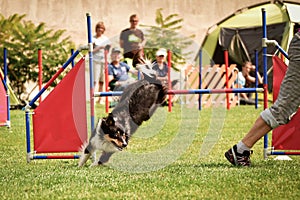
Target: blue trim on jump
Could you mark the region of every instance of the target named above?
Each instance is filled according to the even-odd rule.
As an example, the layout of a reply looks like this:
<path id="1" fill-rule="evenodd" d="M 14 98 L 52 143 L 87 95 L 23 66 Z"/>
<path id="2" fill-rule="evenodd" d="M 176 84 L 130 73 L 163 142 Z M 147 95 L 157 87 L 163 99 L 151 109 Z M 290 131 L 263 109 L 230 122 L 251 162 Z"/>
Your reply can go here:
<path id="1" fill-rule="evenodd" d="M 176 95 L 174 94 L 211 94 L 230 93 L 250 93 L 263 92 L 263 88 L 235 88 L 233 89 L 200 89 L 182 90 L 170 90 L 169 89 L 168 94 Z M 95 97 L 110 96 L 121 96 L 123 92 L 121 91 L 116 91 L 112 92 L 95 92 L 94 95 Z"/>
<path id="2" fill-rule="evenodd" d="M 31 157 L 33 158 L 31 159 L 79 159 L 80 157 L 80 155 L 71 155 L 67 156 L 69 155 L 65 156 L 61 155 L 56 156 L 46 155 L 35 155 Z"/>
<path id="3" fill-rule="evenodd" d="M 290 152 L 292 151 L 283 152 L 285 151 L 272 151 L 271 150 L 270 155 L 300 155 L 300 151 L 296 152 L 297 151 Z"/>

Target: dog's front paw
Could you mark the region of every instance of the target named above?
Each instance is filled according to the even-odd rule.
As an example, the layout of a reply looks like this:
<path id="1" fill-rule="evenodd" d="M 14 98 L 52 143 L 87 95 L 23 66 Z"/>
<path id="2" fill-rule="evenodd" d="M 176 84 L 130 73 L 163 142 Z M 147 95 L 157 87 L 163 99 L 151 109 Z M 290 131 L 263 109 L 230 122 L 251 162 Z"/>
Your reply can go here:
<path id="1" fill-rule="evenodd" d="M 89 166 L 92 167 L 102 166 L 104 164 L 100 161 L 96 161 L 94 162 Z"/>

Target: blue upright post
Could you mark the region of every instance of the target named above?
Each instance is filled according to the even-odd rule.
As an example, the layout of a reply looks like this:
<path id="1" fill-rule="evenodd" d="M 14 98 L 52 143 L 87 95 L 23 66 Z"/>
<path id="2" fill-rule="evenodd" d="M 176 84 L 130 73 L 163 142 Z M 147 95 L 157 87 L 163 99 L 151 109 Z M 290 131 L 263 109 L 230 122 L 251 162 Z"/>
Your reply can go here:
<path id="1" fill-rule="evenodd" d="M 264 69 L 263 73 L 264 77 L 263 81 L 264 95 L 264 108 L 265 110 L 268 106 L 268 91 L 267 72 L 267 45 L 266 43 L 267 39 L 267 35 L 266 16 L 266 12 L 264 8 L 262 8 L 262 14 L 263 36 L 262 40 L 263 62 L 263 69 Z M 264 137 L 264 158 L 267 159 L 268 138 L 268 134 L 267 133 Z"/>
<path id="2" fill-rule="evenodd" d="M 258 88 L 258 52 L 259 51 L 255 50 L 255 88 Z M 258 106 L 258 94 L 256 91 L 255 96 L 255 107 L 257 110 Z"/>
<path id="3" fill-rule="evenodd" d="M 27 158 L 27 162 L 29 163 L 31 159 L 30 157 L 31 155 L 30 137 L 30 121 L 29 110 L 28 108 L 25 112 L 25 116 L 26 130 L 26 142 Z"/>
<path id="4" fill-rule="evenodd" d="M 199 84 L 198 88 L 201 89 L 202 83 L 202 49 L 200 49 L 199 54 Z M 202 108 L 202 96 L 203 95 L 199 94 L 198 105 L 198 109 L 201 110 Z"/>
<path id="5" fill-rule="evenodd" d="M 89 68 L 90 74 L 89 72 L 90 78 L 90 104 L 91 126 L 91 130 L 95 129 L 94 128 L 94 92 L 94 88 L 93 71 L 93 55 L 92 50 L 93 52 L 92 36 L 91 21 L 91 17 L 90 13 L 88 13 L 86 14 L 87 18 L 87 25 L 88 37 L 89 55 Z"/>
<path id="6" fill-rule="evenodd" d="M 4 81 L 6 93 L 7 105 L 6 103 L 7 107 L 7 127 L 10 128 L 10 100 L 9 89 L 7 83 L 7 76 L 8 72 L 7 61 L 7 50 L 8 49 L 4 48 Z"/>
<path id="7" fill-rule="evenodd" d="M 72 69 L 75 65 L 75 63 L 73 59 L 72 62 Z M 75 54 L 74 53 L 74 49 L 71 49 L 71 55 Z"/>
<path id="8" fill-rule="evenodd" d="M 5 85 L 7 82 L 7 72 L 8 74 L 7 69 L 7 49 L 5 48 L 3 49 L 4 57 L 4 77 Z"/>

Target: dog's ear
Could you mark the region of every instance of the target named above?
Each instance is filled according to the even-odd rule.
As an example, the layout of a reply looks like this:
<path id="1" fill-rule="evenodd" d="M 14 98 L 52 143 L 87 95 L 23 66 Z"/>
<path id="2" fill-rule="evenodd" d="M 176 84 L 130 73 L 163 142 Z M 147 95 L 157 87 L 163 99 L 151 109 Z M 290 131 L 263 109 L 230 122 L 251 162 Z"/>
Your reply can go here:
<path id="1" fill-rule="evenodd" d="M 113 117 L 112 113 L 109 113 L 108 117 L 106 119 L 106 124 L 109 126 L 114 126 L 115 125 L 115 121 Z"/>

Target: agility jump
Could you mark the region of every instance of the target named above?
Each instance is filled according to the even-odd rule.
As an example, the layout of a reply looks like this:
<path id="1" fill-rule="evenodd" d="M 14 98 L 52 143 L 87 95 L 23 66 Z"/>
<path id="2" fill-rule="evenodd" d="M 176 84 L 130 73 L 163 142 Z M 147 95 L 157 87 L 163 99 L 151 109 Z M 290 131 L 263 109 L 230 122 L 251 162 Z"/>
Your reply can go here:
<path id="1" fill-rule="evenodd" d="M 270 151 L 268 144 L 268 133 L 264 137 L 264 157 L 266 158 L 270 155 L 300 155 L 300 139 L 299 135 L 300 125 L 299 126 L 300 114 L 299 109 L 297 113 L 293 116 L 291 120 L 288 124 L 280 126 L 274 129 L 272 135 L 272 146 Z M 276 56 L 272 56 L 273 66 L 273 75 L 274 73 L 273 84 L 274 88 L 273 93 L 273 101 L 275 101 L 277 97 L 279 90 L 281 82 L 283 79 L 287 67 L 283 61 Z M 268 68 L 267 67 L 267 49 L 268 45 L 274 45 L 283 56 L 288 59 L 288 55 L 280 46 L 275 40 L 267 40 L 266 12 L 265 9 L 262 9 L 263 38 L 262 39 L 263 57 L 263 61 L 264 69 Z M 267 88 L 267 80 L 266 82 L 267 77 L 264 71 L 264 88 Z M 265 102 L 264 106 L 265 110 L 268 106 L 267 102 Z M 268 94 L 266 89 L 265 96 Z"/>
<path id="2" fill-rule="evenodd" d="M 87 15 L 88 46 L 80 48 L 73 53 L 72 55 L 45 85 L 33 99 L 25 107 L 26 138 L 27 162 L 34 159 L 75 159 L 79 158 L 78 152 L 83 144 L 87 139 L 88 128 L 87 123 L 86 94 L 85 85 L 85 59 L 81 58 L 79 62 L 75 65 L 33 112 L 29 110 L 34 104 L 61 73 L 70 65 L 79 54 L 81 50 L 89 50 L 90 94 L 90 127 L 92 131 L 94 128 L 94 99 L 93 95 L 94 91 L 93 79 L 92 44 L 91 17 L 88 12 Z M 34 152 L 31 151 L 31 138 L 30 127 L 31 115 L 33 115 L 33 136 Z M 68 153 L 68 155 L 61 155 L 61 153 Z M 69 154 L 76 152 L 75 154 Z"/>
<path id="3" fill-rule="evenodd" d="M 69 59 L 47 83 L 25 108 L 26 133 L 27 149 L 27 161 L 34 159 L 75 159 L 79 158 L 78 151 L 87 138 L 86 102 L 85 95 L 84 60 L 83 57 L 69 72 L 58 85 L 34 111 L 33 113 L 30 110 L 34 103 L 42 94 L 76 57 L 82 49 L 79 49 L 73 53 Z M 91 130 L 94 130 L 94 97 L 99 96 L 121 96 L 123 92 L 102 92 L 98 93 L 94 92 L 92 58 L 93 60 L 92 51 L 91 22 L 90 15 L 87 13 L 88 40 L 90 83 L 90 98 Z M 193 94 L 248 93 L 266 92 L 266 87 L 262 88 L 236 88 L 214 89 L 201 89 L 179 90 L 168 90 L 169 98 L 177 93 L 182 95 Z M 30 115 L 33 114 L 33 121 L 34 151 L 31 151 L 30 126 Z M 74 155 L 55 155 L 51 153 L 71 153 L 76 152 Z M 50 153 L 50 155 L 40 155 L 40 153 Z M 168 105 L 170 110 L 171 104 Z M 60 109 L 56 109 L 59 105 Z"/>
<path id="4" fill-rule="evenodd" d="M 9 90 L 7 82 L 7 50 L 5 47 L 3 51 L 4 59 L 4 65 L 3 76 L 1 72 L 0 75 L 0 126 L 7 126 L 9 129 L 11 125 L 10 120 L 10 97 Z"/>

